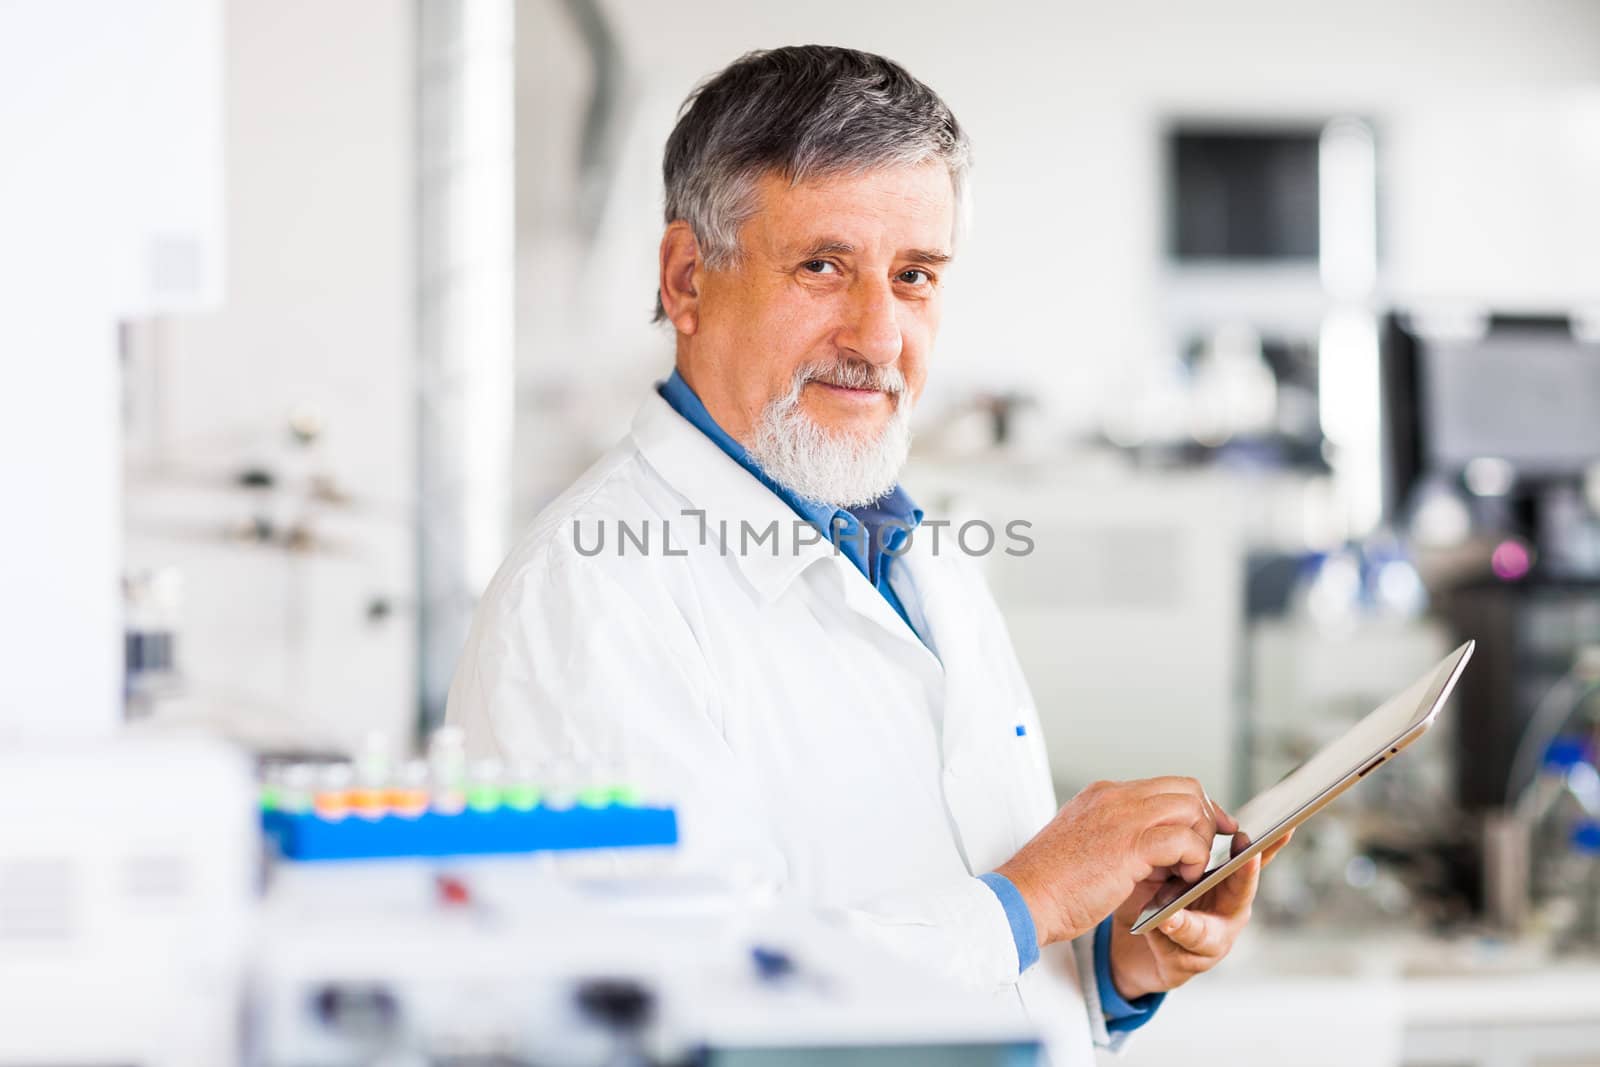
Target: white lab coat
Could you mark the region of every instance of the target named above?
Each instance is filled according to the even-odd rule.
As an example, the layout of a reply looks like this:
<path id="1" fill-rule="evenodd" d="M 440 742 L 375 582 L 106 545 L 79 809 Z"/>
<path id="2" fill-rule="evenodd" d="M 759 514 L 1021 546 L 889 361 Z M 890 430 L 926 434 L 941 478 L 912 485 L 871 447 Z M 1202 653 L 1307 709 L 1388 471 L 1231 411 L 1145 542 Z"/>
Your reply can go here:
<path id="1" fill-rule="evenodd" d="M 595 760 L 666 791 L 679 802 L 684 850 L 723 870 L 755 876 L 895 949 L 994 996 L 999 1012 L 1025 1013 L 1049 1037 L 1057 1067 L 1090 1064 L 1093 1044 L 1109 1044 L 1095 987 L 1089 938 L 1051 948 L 1018 980 L 1015 943 L 998 899 L 974 877 L 1004 862 L 1052 816 L 1056 807 L 1037 715 L 997 607 L 973 561 L 961 556 L 948 529 L 939 546 L 921 529 L 891 572 L 895 591 L 937 655 L 924 645 L 855 567 L 802 523 L 790 508 L 653 392 L 636 415 L 631 433 L 536 519 L 496 575 L 481 601 L 449 694 L 448 720 L 464 728 L 473 753 L 522 761 L 565 755 Z M 777 539 L 741 546 L 742 520 L 755 536 L 777 522 Z M 636 547 L 640 530 L 647 529 L 648 554 Z"/>

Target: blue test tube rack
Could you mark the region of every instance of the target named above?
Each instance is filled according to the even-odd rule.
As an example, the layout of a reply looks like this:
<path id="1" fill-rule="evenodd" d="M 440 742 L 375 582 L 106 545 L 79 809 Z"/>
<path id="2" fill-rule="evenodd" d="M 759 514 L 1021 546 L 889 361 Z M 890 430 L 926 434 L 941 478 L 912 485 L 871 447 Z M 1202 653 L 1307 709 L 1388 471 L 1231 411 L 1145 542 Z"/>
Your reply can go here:
<path id="1" fill-rule="evenodd" d="M 526 810 L 502 807 L 487 812 L 469 808 L 451 814 L 429 811 L 414 816 L 386 813 L 375 818 L 353 814 L 330 820 L 314 812 L 263 811 L 262 828 L 282 858 L 297 861 L 519 854 L 543 852 L 675 845 L 679 839 L 675 809 L 614 803 L 602 806 L 536 807 Z"/>

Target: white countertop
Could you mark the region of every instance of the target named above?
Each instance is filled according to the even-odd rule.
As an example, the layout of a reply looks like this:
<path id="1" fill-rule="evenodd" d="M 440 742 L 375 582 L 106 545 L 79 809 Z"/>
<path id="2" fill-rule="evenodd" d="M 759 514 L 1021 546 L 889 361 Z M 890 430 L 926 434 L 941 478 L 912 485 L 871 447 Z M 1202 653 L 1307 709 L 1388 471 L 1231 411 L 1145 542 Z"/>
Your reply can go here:
<path id="1" fill-rule="evenodd" d="M 1118 1057 L 1100 1056 L 1099 1063 L 1121 1067 L 1168 1067 L 1175 1062 L 1227 1063 L 1232 1067 L 1277 1067 L 1291 1061 L 1298 1067 L 1429 1067 L 1446 1064 L 1474 1067 L 1525 1067 L 1548 1063 L 1600 1063 L 1600 955 L 1551 956 L 1532 944 L 1503 944 L 1484 939 L 1441 940 L 1407 929 L 1353 931 L 1250 928 L 1224 964 L 1173 993 L 1150 1024 L 1139 1031 Z"/>
<path id="2" fill-rule="evenodd" d="M 1343 935 L 1327 930 L 1253 929 L 1239 944 L 1233 957 L 1205 981 L 1193 984 L 1196 992 L 1211 983 L 1224 987 L 1294 984 L 1305 980 L 1317 984 L 1340 980 L 1391 987 L 1405 1026 L 1453 1025 L 1461 1022 L 1515 1024 L 1547 1021 L 1600 1020 L 1600 954 L 1551 954 L 1541 945 L 1499 942 L 1482 938 L 1440 939 L 1410 930 L 1364 931 Z"/>

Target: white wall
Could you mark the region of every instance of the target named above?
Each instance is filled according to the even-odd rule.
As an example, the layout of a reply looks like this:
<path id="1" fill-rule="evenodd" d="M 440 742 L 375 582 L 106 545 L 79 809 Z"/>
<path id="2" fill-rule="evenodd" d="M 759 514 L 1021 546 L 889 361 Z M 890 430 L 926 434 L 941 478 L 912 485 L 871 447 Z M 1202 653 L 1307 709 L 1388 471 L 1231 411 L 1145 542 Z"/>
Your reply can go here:
<path id="1" fill-rule="evenodd" d="M 218 280 L 220 4 L 215 0 L 158 0 L 135 8 L 107 0 L 66 0 L 55 4 L 0 4 L 0 340 L 0 491 L 5 521 L 0 543 L 0 739 L 10 742 L 109 733 L 121 719 L 122 687 L 116 321 L 128 313 L 189 306 L 213 296 Z"/>
<path id="2" fill-rule="evenodd" d="M 159 323 L 141 347 L 149 356 L 130 369 L 129 565 L 178 564 L 186 579 L 181 664 L 200 702 L 258 725 L 348 738 L 370 727 L 401 733 L 414 710 L 413 536 L 414 436 L 413 8 L 405 3 L 326 4 L 311 0 L 235 0 L 226 7 L 226 215 L 229 238 L 225 297 L 217 311 Z M 252 513 L 240 493 L 208 487 L 249 462 L 328 476 L 355 498 L 355 507 L 325 509 L 315 528 L 328 535 L 333 551 L 306 556 L 223 543 L 214 533 Z M 326 427 L 316 460 L 307 460 L 288 444 L 287 417 L 297 408 L 315 411 Z M 364 617 L 369 596 L 395 598 L 401 614 L 375 626 Z"/>
<path id="3" fill-rule="evenodd" d="M 1600 299 L 1600 209 L 1584 191 L 1600 182 L 1600 6 L 1588 0 L 1284 3 L 1280 0 L 982 5 L 935 0 L 910 7 L 823 0 L 801 5 L 704 0 L 659 4 L 608 3 L 632 74 L 633 123 L 602 244 L 581 264 L 560 256 L 570 245 L 544 243 L 524 260 L 523 303 L 546 313 L 522 331 L 526 378 L 607 389 L 608 416 L 580 432 L 601 440 L 625 422 L 631 396 L 668 360 L 669 341 L 646 325 L 660 222 L 659 156 L 677 106 L 694 83 L 748 49 L 806 42 L 847 44 L 891 55 L 943 94 L 975 140 L 976 229 L 952 276 L 939 362 L 929 386 L 931 403 L 972 386 L 1022 386 L 1038 391 L 1069 424 L 1091 422 L 1128 360 L 1152 355 L 1164 341 L 1158 158 L 1160 123 L 1168 114 L 1321 117 L 1354 111 L 1375 120 L 1385 161 L 1384 211 L 1390 285 L 1397 293 L 1550 303 Z M 568 90 L 547 96 L 552 109 L 575 107 L 582 62 L 567 72 Z M 559 166 L 570 127 L 559 127 L 544 163 Z"/>

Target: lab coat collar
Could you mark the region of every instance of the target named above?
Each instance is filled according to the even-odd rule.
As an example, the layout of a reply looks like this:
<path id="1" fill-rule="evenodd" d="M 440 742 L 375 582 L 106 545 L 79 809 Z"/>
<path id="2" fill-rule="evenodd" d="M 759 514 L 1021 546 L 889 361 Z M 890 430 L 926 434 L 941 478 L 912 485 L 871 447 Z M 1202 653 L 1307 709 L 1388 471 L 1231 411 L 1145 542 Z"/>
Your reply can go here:
<path id="1" fill-rule="evenodd" d="M 672 520 L 674 543 L 720 551 L 734 558 L 748 581 L 767 602 L 780 596 L 805 568 L 834 554 L 833 547 L 804 519 L 653 390 L 634 416 L 631 434 L 642 456 L 684 500 L 684 516 Z M 775 526 L 777 539 L 755 540 Z"/>

